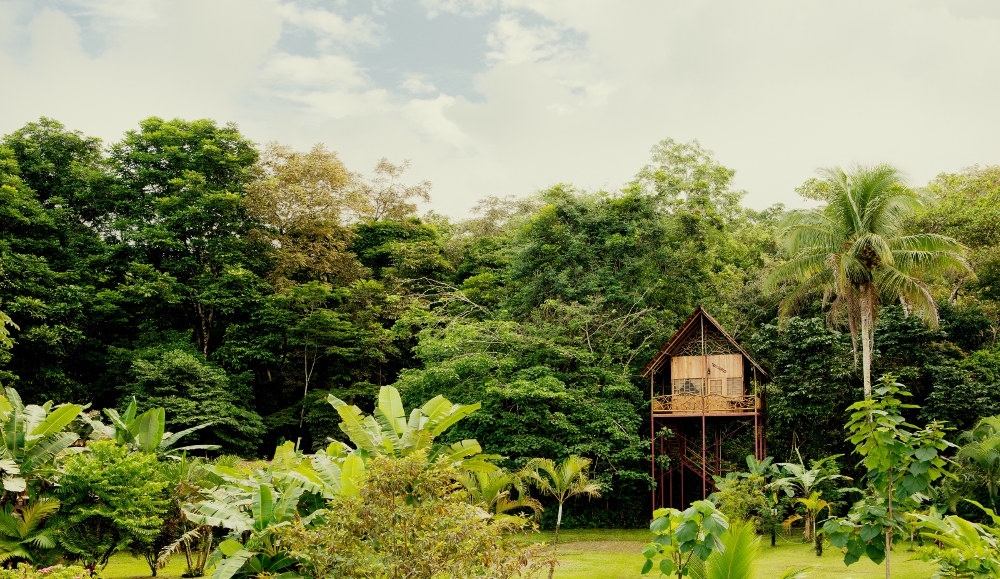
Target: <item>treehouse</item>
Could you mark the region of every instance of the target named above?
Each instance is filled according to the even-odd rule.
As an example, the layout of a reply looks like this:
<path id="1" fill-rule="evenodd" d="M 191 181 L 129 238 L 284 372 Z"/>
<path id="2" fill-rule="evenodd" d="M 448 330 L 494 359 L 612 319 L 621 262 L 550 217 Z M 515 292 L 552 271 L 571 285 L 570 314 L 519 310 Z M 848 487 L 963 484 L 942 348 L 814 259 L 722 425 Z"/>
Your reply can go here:
<path id="1" fill-rule="evenodd" d="M 657 483 L 653 498 L 653 508 L 668 506 L 683 508 L 693 500 L 706 498 L 714 484 L 712 478 L 742 467 L 743 456 L 751 453 L 759 460 L 765 456 L 764 405 L 763 386 L 769 376 L 715 319 L 699 306 L 645 367 L 641 375 L 650 379 L 652 474 Z M 742 452 L 741 456 L 729 456 L 723 451 Z"/>

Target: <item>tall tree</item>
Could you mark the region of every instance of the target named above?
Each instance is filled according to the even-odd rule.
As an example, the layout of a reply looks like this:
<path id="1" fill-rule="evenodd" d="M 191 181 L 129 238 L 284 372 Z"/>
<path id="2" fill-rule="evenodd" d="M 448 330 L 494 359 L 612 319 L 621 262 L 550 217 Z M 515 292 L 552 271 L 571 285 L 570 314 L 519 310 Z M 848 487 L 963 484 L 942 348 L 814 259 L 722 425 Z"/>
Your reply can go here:
<path id="1" fill-rule="evenodd" d="M 275 249 L 274 267 L 270 277 L 280 287 L 291 281 L 302 283 L 314 279 L 327 283 L 348 283 L 362 276 L 364 269 L 348 249 L 354 233 L 345 222 L 359 208 L 360 194 L 354 186 L 354 179 L 334 153 L 317 143 L 307 154 L 273 143 L 265 147 L 258 165 L 260 177 L 250 185 L 243 203 L 251 215 L 259 220 L 263 226 L 259 231 Z"/>
<path id="2" fill-rule="evenodd" d="M 968 268 L 962 255 L 964 247 L 952 238 L 932 233 L 903 234 L 907 219 L 925 208 L 927 199 L 905 185 L 898 170 L 886 163 L 870 167 L 858 167 L 848 172 L 838 167 L 821 170 L 828 204 L 822 208 L 791 212 L 779 226 L 778 235 L 791 258 L 773 269 L 764 279 L 765 287 L 775 290 L 781 282 L 792 281 L 796 284 L 780 305 L 780 316 L 786 316 L 809 295 L 822 290 L 827 298 L 831 297 L 830 320 L 846 319 L 854 340 L 860 336 L 865 399 L 871 396 L 871 365 L 875 323 L 882 299 L 903 299 L 910 309 L 936 327 L 938 321 L 935 301 L 922 277 L 951 268 Z"/>
<path id="3" fill-rule="evenodd" d="M 235 278 L 258 273 L 264 266 L 260 257 L 267 254 L 265 245 L 253 243 L 247 236 L 256 224 L 248 215 L 241 201 L 253 176 L 258 153 L 251 142 L 245 139 L 234 125 L 220 127 L 212 120 L 185 121 L 178 119 L 167 121 L 154 117 L 140 122 L 140 130 L 128 132 L 123 140 L 111 148 L 111 164 L 122 186 L 116 209 L 116 227 L 123 252 L 134 254 L 132 259 L 149 264 L 178 280 L 185 294 L 185 316 L 199 350 L 206 359 L 221 337 L 222 316 L 237 306 L 238 295 L 233 295 L 226 286 Z"/>

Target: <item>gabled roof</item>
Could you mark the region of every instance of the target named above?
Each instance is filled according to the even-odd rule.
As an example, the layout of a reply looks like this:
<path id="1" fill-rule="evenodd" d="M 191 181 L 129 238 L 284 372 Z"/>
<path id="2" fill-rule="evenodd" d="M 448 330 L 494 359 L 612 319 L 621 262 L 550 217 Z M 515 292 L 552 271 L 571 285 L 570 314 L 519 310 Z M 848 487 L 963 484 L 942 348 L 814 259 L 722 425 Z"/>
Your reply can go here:
<path id="1" fill-rule="evenodd" d="M 706 312 L 700 304 L 685 321 L 680 328 L 660 350 L 641 372 L 641 376 L 645 377 L 658 370 L 684 343 L 689 335 L 700 327 L 699 318 L 703 318 L 717 330 L 766 378 L 770 377 L 768 373 L 753 359 L 719 323 L 716 319 Z"/>

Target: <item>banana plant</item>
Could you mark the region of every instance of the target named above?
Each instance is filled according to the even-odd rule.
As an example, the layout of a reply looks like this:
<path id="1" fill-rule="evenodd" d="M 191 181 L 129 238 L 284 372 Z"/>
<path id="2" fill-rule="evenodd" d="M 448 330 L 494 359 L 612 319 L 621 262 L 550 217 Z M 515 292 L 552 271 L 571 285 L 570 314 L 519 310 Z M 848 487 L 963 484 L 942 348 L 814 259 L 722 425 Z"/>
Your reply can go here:
<path id="1" fill-rule="evenodd" d="M 56 457 L 68 449 L 78 438 L 78 434 L 64 430 L 82 411 L 84 407 L 73 404 L 65 404 L 54 407 L 51 400 L 41 405 L 24 405 L 15 389 L 6 387 L 4 396 L 0 396 L 0 433 L 3 445 L 0 449 L 0 477 L 4 491 L 15 493 L 34 492 L 28 486 L 28 480 L 43 480 L 54 473 Z"/>
<path id="2" fill-rule="evenodd" d="M 478 441 L 469 438 L 449 445 L 435 444 L 434 440 L 449 428 L 481 407 L 479 403 L 469 405 L 453 404 L 441 395 L 432 398 L 419 408 L 413 409 L 407 418 L 398 390 L 390 386 L 383 386 L 379 393 L 377 406 L 372 415 L 366 416 L 357 406 L 349 405 L 333 395 L 328 396 L 327 401 L 336 409 L 342 420 L 339 426 L 356 448 L 336 442 L 327 447 L 326 455 L 338 457 L 348 454 L 378 454 L 397 458 L 409 456 L 418 451 L 427 451 L 430 463 L 441 462 L 468 471 L 490 472 L 498 468 L 489 461 L 498 457 L 494 455 L 484 455 Z"/>
<path id="3" fill-rule="evenodd" d="M 161 408 L 152 408 L 137 416 L 137 400 L 133 397 L 124 414 L 120 415 L 115 409 L 105 409 L 104 413 L 111 422 L 110 427 L 94 419 L 87 419 L 91 426 L 104 437 L 113 439 L 117 442 L 141 453 L 175 457 L 180 453 L 195 450 L 216 450 L 220 446 L 207 444 L 182 446 L 174 448 L 175 444 L 183 437 L 196 431 L 213 425 L 215 423 L 207 422 L 173 433 L 166 432 L 165 410 Z"/>
<path id="4" fill-rule="evenodd" d="M 305 457 L 296 452 L 293 443 L 288 442 L 277 448 L 270 464 L 249 472 L 233 467 L 206 467 L 224 480 L 223 484 L 210 491 L 211 499 L 184 505 L 183 510 L 188 520 L 198 525 L 230 529 L 231 533 L 210 556 L 208 566 L 216 565 L 212 579 L 228 579 L 238 575 L 277 574 L 291 567 L 294 561 L 273 543 L 273 530 L 297 521 L 308 525 L 327 500 L 337 495 L 357 496 L 365 473 L 364 463 L 361 455 L 347 455 L 339 458 L 321 454 Z"/>

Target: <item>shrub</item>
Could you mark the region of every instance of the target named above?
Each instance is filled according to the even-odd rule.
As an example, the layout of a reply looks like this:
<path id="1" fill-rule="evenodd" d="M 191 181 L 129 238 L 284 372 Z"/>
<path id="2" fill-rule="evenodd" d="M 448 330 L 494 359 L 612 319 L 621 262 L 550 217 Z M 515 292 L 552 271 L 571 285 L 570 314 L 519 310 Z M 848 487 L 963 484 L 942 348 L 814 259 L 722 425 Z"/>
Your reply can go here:
<path id="1" fill-rule="evenodd" d="M 0 568 L 0 579 L 85 579 L 96 576 L 83 567 L 76 565 L 71 565 L 67 566 L 60 564 L 38 569 L 27 563 L 19 563 L 16 568 Z"/>
<path id="2" fill-rule="evenodd" d="M 391 576 L 508 577 L 529 575 L 552 563 L 553 555 L 548 546 L 517 541 L 516 536 L 532 528 L 527 518 L 519 516 L 493 515 L 468 503 L 455 470 L 438 464 L 428 464 L 425 456 L 417 454 L 403 458 L 376 457 L 368 463 L 366 476 L 358 496 L 338 496 L 330 502 L 327 509 L 316 514 L 310 527 L 301 523 L 278 530 L 278 545 L 298 560 L 301 573 L 310 577 L 351 576 Z"/>

